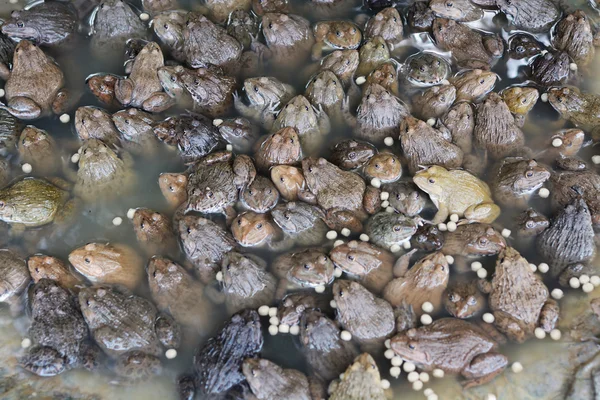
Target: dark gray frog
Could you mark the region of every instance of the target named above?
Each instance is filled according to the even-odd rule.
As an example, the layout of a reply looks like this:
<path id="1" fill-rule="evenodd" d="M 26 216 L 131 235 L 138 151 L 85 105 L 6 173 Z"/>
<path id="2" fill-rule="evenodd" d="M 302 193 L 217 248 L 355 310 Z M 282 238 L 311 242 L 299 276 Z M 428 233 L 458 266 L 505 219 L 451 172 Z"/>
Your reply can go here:
<path id="1" fill-rule="evenodd" d="M 257 398 L 262 399 L 276 399 L 283 398 L 291 400 L 311 400 L 312 398 L 310 391 L 309 382 L 306 376 L 300 371 L 293 369 L 285 369 L 266 359 L 250 358 L 244 361 L 242 367 L 242 371 L 252 391 Z"/>
<path id="2" fill-rule="evenodd" d="M 389 249 L 393 246 L 402 246 L 404 242 L 408 242 L 417 229 L 419 223 L 414 218 L 408 217 L 400 213 L 389 213 L 384 211 L 371 216 L 367 221 L 365 228 L 365 232 L 373 243 L 385 249 Z"/>

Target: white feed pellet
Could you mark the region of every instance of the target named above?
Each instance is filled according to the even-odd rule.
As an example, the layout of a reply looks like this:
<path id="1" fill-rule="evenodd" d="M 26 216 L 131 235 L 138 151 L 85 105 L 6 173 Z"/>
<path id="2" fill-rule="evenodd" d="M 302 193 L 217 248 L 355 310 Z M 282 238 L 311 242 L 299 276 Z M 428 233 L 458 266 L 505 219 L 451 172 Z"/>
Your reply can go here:
<path id="1" fill-rule="evenodd" d="M 386 201 L 382 201 L 381 206 L 381 208 L 387 209 L 390 205 L 389 201 L 385 200 Z"/>
<path id="2" fill-rule="evenodd" d="M 455 222 L 455 223 L 459 221 L 459 217 L 458 214 L 455 213 L 450 215 L 450 220 L 451 222 Z"/>
<path id="3" fill-rule="evenodd" d="M 5 96 L 5 92 L 4 89 L 0 89 L 0 98 Z"/>
<path id="4" fill-rule="evenodd" d="M 364 76 L 360 76 L 358 77 L 357 77 L 355 81 L 357 85 L 361 85 L 365 83 L 366 81 L 366 77 Z"/>
<path id="5" fill-rule="evenodd" d="M 489 313 L 484 313 L 482 317 L 483 321 L 490 324 L 494 322 L 495 320 L 495 318 L 493 314 Z"/>
<path id="6" fill-rule="evenodd" d="M 558 138 L 556 138 L 552 140 L 552 146 L 557 148 L 563 145 L 563 143 L 562 139 Z"/>
<path id="7" fill-rule="evenodd" d="M 385 390 L 389 389 L 391 385 L 389 381 L 387 379 L 383 379 L 380 381 L 381 387 L 381 388 Z"/>
<path id="8" fill-rule="evenodd" d="M 334 270 L 334 277 L 336 278 L 340 278 L 343 274 L 343 270 L 341 268 L 337 268 L 337 266 Z"/>
<path id="9" fill-rule="evenodd" d="M 514 362 L 511 366 L 512 371 L 515 373 L 519 373 L 523 371 L 523 365 L 519 362 Z"/>
<path id="10" fill-rule="evenodd" d="M 444 223 L 440 223 L 439 225 L 438 223 L 438 229 L 441 231 L 446 231 L 448 230 L 447 226 L 448 225 Z"/>
<path id="11" fill-rule="evenodd" d="M 224 281 L 223 280 L 223 275 L 222 271 L 218 271 L 220 272 L 217 272 L 216 276 L 216 280 L 220 282 Z"/>
<path id="12" fill-rule="evenodd" d="M 535 273 L 537 270 L 537 266 L 535 264 L 531 263 L 529 265 L 531 271 Z"/>
<path id="13" fill-rule="evenodd" d="M 130 208 L 129 210 L 128 208 L 127 215 L 126 213 L 128 219 L 133 219 L 134 215 L 135 215 L 136 209 L 132 208 Z"/>
<path id="14" fill-rule="evenodd" d="M 115 217 L 112 221 L 113 225 L 118 226 L 120 226 L 122 224 L 123 220 L 121 217 Z"/>
<path id="15" fill-rule="evenodd" d="M 401 371 L 400 367 L 391 367 L 389 371 L 391 377 L 397 378 L 400 376 L 401 372 Z"/>
<path id="16" fill-rule="evenodd" d="M 226 145 L 226 151 L 231 152 L 233 151 L 233 146 L 231 144 L 227 144 L 229 145 Z"/>
<path id="17" fill-rule="evenodd" d="M 477 261 L 475 261 L 471 263 L 471 270 L 475 272 L 476 272 L 482 268 L 483 267 L 481 262 Z"/>
<path id="18" fill-rule="evenodd" d="M 21 347 L 25 349 L 31 346 L 32 345 L 32 341 L 28 338 L 24 338 L 21 342 Z"/>
<path id="19" fill-rule="evenodd" d="M 392 207 L 386 207 L 385 210 L 387 213 L 394 213 L 395 211 L 396 210 Z"/>
<path id="20" fill-rule="evenodd" d="M 584 284 L 583 283 L 582 288 L 583 292 L 588 293 L 592 292 L 594 289 L 594 285 L 592 283 L 588 282 Z"/>
<path id="21" fill-rule="evenodd" d="M 420 391 L 423 387 L 424 386 L 423 382 L 419 381 L 415 381 L 412 386 L 414 391 Z"/>
<path id="22" fill-rule="evenodd" d="M 511 231 L 508 229 L 503 229 L 501 233 L 503 237 L 507 238 L 511 235 Z"/>
<path id="23" fill-rule="evenodd" d="M 570 70 L 573 71 L 577 71 L 578 67 L 576 63 L 570 63 L 569 66 Z"/>
<path id="24" fill-rule="evenodd" d="M 221 119 L 214 119 L 213 121 L 213 125 L 217 127 L 221 125 L 224 121 Z"/>
<path id="25" fill-rule="evenodd" d="M 551 295 L 554 299 L 558 300 L 562 298 L 564 295 L 564 293 L 561 289 L 557 288 L 556 288 L 551 291 Z"/>
<path id="26" fill-rule="evenodd" d="M 139 17 L 140 19 L 140 20 L 144 21 L 148 21 L 150 19 L 150 15 L 147 13 L 141 13 Z"/>
<path id="27" fill-rule="evenodd" d="M 277 308 L 275 307 L 270 307 L 269 309 L 268 316 L 271 317 L 275 317 L 277 314 Z"/>
<path id="28" fill-rule="evenodd" d="M 370 239 L 368 235 L 363 233 L 359 237 L 360 240 L 364 242 L 368 242 Z"/>
<path id="29" fill-rule="evenodd" d="M 351 232 L 350 229 L 346 228 L 344 228 L 341 230 L 341 234 L 346 237 L 350 236 Z"/>
<path id="30" fill-rule="evenodd" d="M 384 140 L 384 144 L 389 147 L 394 145 L 394 139 L 391 137 L 386 137 Z"/>
<path id="31" fill-rule="evenodd" d="M 600 164 L 600 155 L 593 155 L 591 159 L 593 163 L 597 165 Z"/>
<path id="32" fill-rule="evenodd" d="M 384 343 L 384 344 L 386 348 L 387 349 L 391 349 L 391 339 L 386 339 Z"/>
<path id="33" fill-rule="evenodd" d="M 591 283 L 595 286 L 599 286 L 600 284 L 600 276 L 594 275 L 590 278 L 590 283 Z"/>
<path id="34" fill-rule="evenodd" d="M 177 357 L 177 350 L 173 349 L 168 349 L 165 353 L 165 357 L 168 359 L 173 359 Z"/>
<path id="35" fill-rule="evenodd" d="M 333 247 L 336 247 L 344 244 L 345 242 L 343 240 L 339 239 L 340 240 L 336 240 L 333 245 Z"/>
<path id="36" fill-rule="evenodd" d="M 411 245 L 410 241 L 406 241 L 402 243 L 403 248 L 407 250 L 411 249 Z"/>
<path id="37" fill-rule="evenodd" d="M 393 356 L 391 360 L 391 365 L 393 366 L 397 366 L 397 367 L 401 366 L 403 362 L 402 358 L 398 356 Z"/>
<path id="38" fill-rule="evenodd" d="M 429 374 L 426 372 L 421 372 L 419 375 L 419 380 L 425 383 L 429 382 L 430 378 Z"/>
<path id="39" fill-rule="evenodd" d="M 334 309 L 337 308 L 337 302 L 335 300 L 331 300 L 330 303 L 330 307 Z"/>
<path id="40" fill-rule="evenodd" d="M 546 336 L 546 332 L 540 327 L 536 327 L 534 331 L 534 334 L 537 339 L 544 339 Z"/>
<path id="41" fill-rule="evenodd" d="M 279 331 L 278 326 L 274 325 L 270 325 L 268 329 L 269 334 L 272 336 L 273 336 L 277 335 Z"/>
<path id="42" fill-rule="evenodd" d="M 425 396 L 429 396 L 433 394 L 434 394 L 434 393 L 433 389 L 429 388 L 425 389 L 423 393 Z"/>
<path id="43" fill-rule="evenodd" d="M 579 280 L 582 285 L 583 284 L 590 282 L 590 277 L 588 275 L 584 274 L 579 277 Z"/>
<path id="44" fill-rule="evenodd" d="M 482 279 L 485 279 L 487 277 L 488 273 L 486 269 L 482 268 L 477 271 L 477 276 Z"/>
<path id="45" fill-rule="evenodd" d="M 445 374 L 445 372 L 441 369 L 435 369 L 432 371 L 432 375 L 436 378 L 443 378 Z"/>
<path id="46" fill-rule="evenodd" d="M 433 321 L 432 317 L 428 314 L 423 314 L 422 316 L 421 314 L 420 320 L 423 325 L 430 325 Z"/>
<path id="47" fill-rule="evenodd" d="M 315 292 L 320 293 L 324 293 L 326 289 L 327 288 L 323 285 L 319 285 L 314 288 L 315 290 Z"/>
<path id="48" fill-rule="evenodd" d="M 59 119 L 61 123 L 65 124 L 69 123 L 71 118 L 70 117 L 69 115 L 65 113 L 60 116 Z"/>
<path id="49" fill-rule="evenodd" d="M 561 331 L 558 329 L 554 329 L 550 332 L 550 336 L 553 340 L 557 341 L 561 339 Z"/>
<path id="50" fill-rule="evenodd" d="M 373 178 L 370 183 L 372 184 L 370 185 L 376 188 L 380 188 L 381 186 L 381 180 L 378 178 Z"/>
<path id="51" fill-rule="evenodd" d="M 538 271 L 545 274 L 546 273 L 549 271 L 549 265 L 546 263 L 540 263 L 538 266 Z"/>
<path id="52" fill-rule="evenodd" d="M 419 381 L 419 373 L 415 371 L 408 373 L 407 378 L 408 382 L 412 383 L 417 381 L 418 379 Z"/>
<path id="53" fill-rule="evenodd" d="M 547 93 L 543 93 L 540 97 L 540 100 L 543 102 L 547 102 L 548 100 L 548 95 Z"/>
<path id="54" fill-rule="evenodd" d="M 395 357 L 395 352 L 393 350 L 389 349 L 387 349 L 384 353 L 385 358 L 391 360 Z"/>
<path id="55" fill-rule="evenodd" d="M 449 264 L 451 265 L 454 264 L 454 257 L 450 255 L 447 255 L 445 256 L 448 263 Z"/>
<path id="56" fill-rule="evenodd" d="M 416 367 L 414 363 L 410 362 L 406 362 L 403 364 L 403 368 L 405 372 L 409 373 L 413 371 L 415 371 Z"/>
<path id="57" fill-rule="evenodd" d="M 550 191 L 546 188 L 541 188 L 538 192 L 541 198 L 548 198 L 550 194 Z"/>
<path id="58" fill-rule="evenodd" d="M 31 164 L 27 163 L 26 163 L 22 165 L 22 171 L 26 174 L 28 174 L 32 172 L 32 168 Z"/>
<path id="59" fill-rule="evenodd" d="M 385 201 L 389 199 L 389 192 L 385 191 L 382 191 L 380 194 L 380 199 L 383 201 Z"/>
<path id="60" fill-rule="evenodd" d="M 300 329 L 299 325 L 294 325 L 290 327 L 290 329 L 289 333 L 292 335 L 298 335 L 300 333 Z"/>
<path id="61" fill-rule="evenodd" d="M 427 400 L 437 400 L 439 399 L 437 394 L 433 393 L 427 396 Z"/>
<path id="62" fill-rule="evenodd" d="M 427 313 L 431 313 L 434 311 L 434 307 L 432 303 L 430 302 L 424 302 L 421 307 L 423 311 Z"/>
<path id="63" fill-rule="evenodd" d="M 269 313 L 269 306 L 267 305 L 263 305 L 258 308 L 258 314 L 263 317 L 268 315 Z"/>
<path id="64" fill-rule="evenodd" d="M 574 277 L 573 277 L 569 280 L 569 284 L 571 288 L 575 289 L 579 288 L 581 284 L 578 278 Z"/>
<path id="65" fill-rule="evenodd" d="M 76 153 L 71 156 L 71 162 L 75 164 L 76 163 L 78 163 L 80 159 L 80 154 L 78 153 Z"/>
<path id="66" fill-rule="evenodd" d="M 348 331 L 345 330 L 340 333 L 340 338 L 345 341 L 348 341 L 352 340 L 352 334 Z"/>
<path id="67" fill-rule="evenodd" d="M 334 240 L 336 239 L 338 235 L 336 231 L 335 230 L 331 230 L 327 232 L 326 237 L 329 240 Z"/>
<path id="68" fill-rule="evenodd" d="M 279 318 L 275 316 L 271 317 L 270 317 L 269 321 L 270 325 L 273 325 L 278 326 L 280 322 Z"/>
<path id="69" fill-rule="evenodd" d="M 436 119 L 434 118 L 430 118 L 427 120 L 427 124 L 431 126 L 434 126 L 436 123 Z"/>
<path id="70" fill-rule="evenodd" d="M 282 333 L 289 333 L 290 331 L 290 326 L 286 324 L 280 324 L 278 328 L 279 332 Z"/>
<path id="71" fill-rule="evenodd" d="M 449 232 L 453 232 L 456 231 L 457 227 L 457 224 L 455 222 L 451 221 L 449 221 L 446 225 L 447 229 Z"/>
<path id="72" fill-rule="evenodd" d="M 394 244 L 390 247 L 390 251 L 393 253 L 396 253 L 400 251 L 401 250 L 401 246 L 397 245 L 398 244 Z"/>

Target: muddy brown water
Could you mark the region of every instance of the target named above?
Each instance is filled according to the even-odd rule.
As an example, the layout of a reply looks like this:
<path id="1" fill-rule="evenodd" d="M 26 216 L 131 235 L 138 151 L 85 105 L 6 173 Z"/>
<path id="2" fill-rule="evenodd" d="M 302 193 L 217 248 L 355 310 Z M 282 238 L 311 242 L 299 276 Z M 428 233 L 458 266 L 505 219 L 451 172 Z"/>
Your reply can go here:
<path id="1" fill-rule="evenodd" d="M 182 348 L 175 360 L 165 360 L 163 375 L 143 384 L 124 386 L 112 381 L 109 373 L 74 370 L 53 378 L 42 378 L 26 373 L 17 366 L 16 360 L 23 352 L 21 341 L 24 337 L 25 317 L 15 320 L 11 319 L 5 310 L 0 310 L 0 399 L 49 398 L 166 399 L 177 399 L 174 380 L 177 375 L 190 369 L 195 344 Z M 562 399 L 574 368 L 595 353 L 595 345 L 583 345 L 567 342 L 539 341 L 534 339 L 521 346 L 504 346 L 503 351 L 512 361 L 520 361 L 526 369 L 518 375 L 509 370 L 491 383 L 468 391 L 463 391 L 455 378 L 433 379 L 424 388 L 433 388 L 440 399 L 483 399 L 489 392 L 501 399 Z M 153 160 L 136 160 L 137 189 L 132 195 L 93 209 L 85 209 L 76 225 L 62 237 L 56 240 L 42 240 L 36 244 L 36 251 L 54 255 L 65 259 L 71 250 L 86 242 L 105 241 L 125 243 L 136 246 L 132 227 L 125 215 L 129 208 L 146 207 L 160 211 L 167 211 L 166 204 L 157 185 L 159 173 L 183 171 L 183 166 L 170 150 L 166 150 Z M 51 52 L 66 73 L 69 87 L 84 91 L 79 105 L 101 105 L 89 92 L 84 83 L 86 77 L 92 73 L 107 72 L 122 75 L 121 54 L 114 54 L 113 58 L 96 59 L 90 54 L 87 39 L 82 39 L 72 51 L 65 53 Z M 306 366 L 290 335 L 269 336 L 265 331 L 265 343 L 262 356 L 289 368 L 296 368 L 306 372 Z M 530 114 L 524 130 L 532 147 L 550 132 L 556 129 L 557 114 L 546 104 L 539 101 Z M 597 296 L 597 291 L 588 295 L 568 290 L 568 297 L 562 301 L 561 330 L 568 331 L 572 320 L 583 313 L 591 297 Z M 31 123 L 48 131 L 65 147 L 73 147 L 75 136 L 73 122 L 64 125 L 55 118 L 47 118 Z M 389 360 L 380 359 L 379 366 L 383 376 L 391 381 L 395 399 L 424 399 L 423 391 L 415 392 L 407 381 L 405 372 L 396 380 L 389 377 Z M 420 50 L 438 51 L 428 34 L 411 34 L 395 52 L 395 58 L 400 62 Z M 523 65 L 513 61 L 507 63 L 503 60 L 492 69 L 502 78 L 495 87 L 495 91 L 514 84 L 524 82 Z M 579 72 L 583 88 L 600 93 L 600 76 L 597 72 L 600 60 L 597 56 L 588 72 Z M 294 85 L 299 93 L 303 93 L 306 82 L 297 78 L 304 65 L 299 65 L 292 71 L 265 70 L 264 74 L 284 75 L 286 81 Z M 499 31 L 493 20 L 495 13 L 487 11 L 483 20 L 469 24 L 475 28 L 487 31 Z M 12 3 L 7 0 L 0 0 L 0 18 L 8 16 L 11 10 L 23 7 L 25 2 Z M 513 240 L 512 245 L 516 247 L 533 263 L 541 262 L 534 248 L 524 248 Z M 349 129 L 335 126 L 329 138 L 331 144 L 348 135 Z M 548 201 L 534 196 L 531 205 L 543 213 L 549 210 Z M 224 308 L 213 324 L 215 330 L 221 326 L 227 315 Z M 114 226 L 111 221 L 118 215 L 125 221 L 121 226 Z M 497 222 L 501 225 L 507 223 L 511 213 L 507 212 Z M 588 161 L 594 150 L 586 149 L 580 155 Z M 587 6 L 583 0 L 567 1 L 574 6 Z M 188 9 L 197 7 L 198 1 L 183 2 Z M 548 44 L 550 37 L 538 34 L 538 40 Z M 352 10 L 347 17 L 352 18 L 365 10 Z M 483 262 L 488 269 L 493 267 L 494 258 Z M 147 295 L 147 287 L 139 287 L 139 294 Z M 164 116 L 176 114 L 179 110 L 169 110 Z M 269 258 L 273 256 L 263 251 L 260 256 Z M 557 286 L 554 282 L 547 282 L 550 289 Z M 505 40 L 509 35 L 502 31 Z"/>

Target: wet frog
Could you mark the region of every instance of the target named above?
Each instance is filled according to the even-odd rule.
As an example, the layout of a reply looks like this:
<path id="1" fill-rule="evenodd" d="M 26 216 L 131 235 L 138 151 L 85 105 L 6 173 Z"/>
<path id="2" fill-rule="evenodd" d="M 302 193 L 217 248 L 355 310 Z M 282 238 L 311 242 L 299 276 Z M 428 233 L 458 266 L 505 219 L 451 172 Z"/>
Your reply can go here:
<path id="1" fill-rule="evenodd" d="M 318 245 L 322 243 L 329 228 L 324 221 L 326 217 L 325 213 L 318 207 L 302 202 L 291 201 L 286 203 L 280 204 L 271 211 L 271 215 L 274 221 L 286 235 L 290 237 L 296 245 L 305 246 Z"/>
<path id="2" fill-rule="evenodd" d="M 450 283 L 446 289 L 442 298 L 445 310 L 453 317 L 463 319 L 467 319 L 477 315 L 486 307 L 486 299 L 483 294 L 479 289 L 477 280 L 460 279 L 454 282 Z"/>
<path id="3" fill-rule="evenodd" d="M 507 247 L 499 255 L 491 282 L 481 280 L 479 286 L 484 293 L 489 293 L 489 306 L 493 313 L 496 327 L 510 339 L 521 343 L 533 336 L 535 327 L 539 326 L 548 333 L 555 328 L 559 314 L 558 302 L 549 298 L 549 291 L 538 275 L 531 270 L 529 262 L 512 247 Z"/>
<path id="4" fill-rule="evenodd" d="M 455 231 L 445 233 L 442 250 L 445 254 L 455 256 L 455 269 L 460 272 L 467 272 L 471 267 L 466 265 L 466 259 L 476 259 L 476 258 L 496 255 L 506 247 L 506 241 L 504 237 L 490 225 L 479 223 L 472 223 L 474 224 L 459 225 Z"/>
<path id="5" fill-rule="evenodd" d="M 163 12 L 155 16 L 152 21 L 152 26 L 156 35 L 161 43 L 169 49 L 172 57 L 178 61 L 185 61 L 185 54 L 183 50 L 184 46 L 184 39 L 183 34 L 188 15 L 188 12 L 184 10 L 173 10 L 171 11 Z"/>
<path id="6" fill-rule="evenodd" d="M 103 109 L 91 106 L 82 106 L 77 109 L 75 113 L 75 122 L 74 120 L 75 129 L 80 140 L 85 141 L 89 139 L 97 139 L 110 146 L 121 146 L 119 130 L 115 126 L 111 115 Z"/>
<path id="7" fill-rule="evenodd" d="M 557 87 L 549 89 L 548 94 L 548 100 L 552 107 L 560 114 L 562 118 L 567 119 L 577 127 L 579 127 L 594 134 L 594 129 L 600 126 L 600 97 L 590 93 L 582 92 L 577 87 L 568 86 L 563 87 Z"/>
<path id="8" fill-rule="evenodd" d="M 392 62 L 384 62 L 371 71 L 367 77 L 364 88 L 366 88 L 372 84 L 377 84 L 383 87 L 397 97 L 400 96 L 399 89 L 398 66 Z M 353 90 L 357 87 L 352 86 L 349 91 L 349 97 L 352 98 L 357 97 Z"/>
<path id="9" fill-rule="evenodd" d="M 469 0 L 431 0 L 429 6 L 429 7 L 435 14 L 437 16 L 441 18 L 446 18 L 461 22 L 470 22 L 478 20 L 482 18 L 484 14 L 482 8 L 475 4 Z"/>
<path id="10" fill-rule="evenodd" d="M 258 51 L 263 52 L 271 61 L 279 67 L 293 66 L 298 65 L 308 58 L 315 41 L 313 33 L 309 21 L 299 15 L 278 13 L 265 13 L 262 18 L 262 32 L 265 38 L 266 48 Z"/>
<path id="11" fill-rule="evenodd" d="M 237 9 L 230 14 L 227 23 L 227 30 L 228 34 L 238 40 L 243 46 L 246 49 L 250 48 L 251 43 L 253 39 L 258 33 L 259 29 L 259 25 L 257 17 L 253 14 L 245 10 Z"/>
<path id="12" fill-rule="evenodd" d="M 280 192 L 282 198 L 289 201 L 294 201 L 298 200 L 298 194 L 306 189 L 306 183 L 301 169 L 292 166 L 284 165 L 277 165 L 271 168 L 271 179 L 279 192 Z"/>
<path id="13" fill-rule="evenodd" d="M 456 101 L 466 101 L 475 102 L 477 101 L 486 95 L 492 90 L 498 79 L 498 75 L 496 73 L 479 69 L 474 69 L 462 72 L 458 74 L 452 79 L 450 81 L 456 88 Z"/>
<path id="14" fill-rule="evenodd" d="M 155 121 L 151 114 L 135 108 L 123 110 L 114 113 L 112 117 L 115 125 L 121 134 L 121 143 L 124 149 L 135 155 L 148 157 L 155 156 L 159 149 L 160 143 L 154 134 L 153 126 Z"/>
<path id="15" fill-rule="evenodd" d="M 373 38 L 367 39 L 359 49 L 359 64 L 355 73 L 356 76 L 366 76 L 378 66 L 383 63 L 389 61 L 390 57 L 390 51 L 388 46 L 384 39 L 380 36 L 374 36 Z"/>
<path id="16" fill-rule="evenodd" d="M 28 126 L 22 131 L 17 144 L 17 149 L 22 162 L 28 163 L 37 171 L 43 171 L 44 175 L 49 176 L 55 175 L 60 172 L 62 165 L 59 148 L 56 142 L 49 133 L 33 126 Z"/>
<path id="17" fill-rule="evenodd" d="M 504 370 L 508 364 L 508 359 L 503 355 L 497 352 L 497 343 L 475 325 L 463 320 L 452 318 L 443 318 L 434 321 L 432 324 L 415 329 L 410 329 L 392 338 L 391 347 L 397 355 L 407 361 L 413 362 L 417 367 L 427 371 L 431 371 L 437 368 L 452 374 L 460 374 L 467 379 L 462 384 L 467 388 L 489 382 Z"/>
<path id="18" fill-rule="evenodd" d="M 427 203 L 427 195 L 419 189 L 415 184 L 407 180 L 403 180 L 401 181 L 383 185 L 383 191 L 389 193 L 388 201 L 391 207 L 403 214 L 409 217 L 414 217 L 420 213 L 425 207 Z"/>
<path id="19" fill-rule="evenodd" d="M 313 248 L 309 248 L 299 251 L 295 251 L 281 255 L 274 260 L 271 267 L 274 275 L 280 279 L 276 294 L 276 298 L 283 298 L 287 290 L 291 290 L 303 288 L 315 288 L 319 286 L 327 286 L 334 280 L 334 264 L 323 249 Z"/>
<path id="20" fill-rule="evenodd" d="M 0 249 L 0 303 L 8 303 L 12 316 L 16 316 L 23 311 L 23 305 L 22 296 L 31 281 L 31 278 L 25 261 L 12 251 L 7 249 Z"/>
<path id="21" fill-rule="evenodd" d="M 529 59 L 541 53 L 544 48 L 544 46 L 539 42 L 531 35 L 523 33 L 519 33 L 510 37 L 509 44 L 508 53 L 510 58 L 518 60 L 524 59 Z"/>
<path id="22" fill-rule="evenodd" d="M 254 146 L 255 152 L 254 156 L 257 166 L 260 170 L 267 171 L 272 167 L 284 165 L 292 165 L 300 163 L 303 156 L 302 147 L 298 131 L 295 127 L 284 127 L 269 135 L 258 140 Z"/>
<path id="23" fill-rule="evenodd" d="M 501 93 L 502 97 L 512 114 L 514 114 L 516 123 L 520 127 L 524 126 L 526 116 L 536 104 L 539 97 L 539 92 L 535 87 L 519 86 L 514 86 L 504 89 Z"/>
<path id="24" fill-rule="evenodd" d="M 133 214 L 132 223 L 135 235 L 138 242 L 147 256 L 162 254 L 177 254 L 178 247 L 176 239 L 170 219 L 165 215 L 147 208 L 137 208 Z"/>
<path id="25" fill-rule="evenodd" d="M 260 128 L 247 119 L 242 117 L 237 117 L 224 120 L 224 122 L 219 125 L 218 129 L 221 136 L 225 141 L 232 145 L 234 152 L 244 153 L 249 151 L 258 139 L 260 134 L 259 130 Z"/>
<path id="26" fill-rule="evenodd" d="M 7 80 L 10 74 L 10 67 L 12 63 L 15 46 L 15 43 L 6 35 L 0 32 L 0 79 Z"/>
<path id="27" fill-rule="evenodd" d="M 262 176 L 257 176 L 253 182 L 242 190 L 240 194 L 240 202 L 249 210 L 260 213 L 264 213 L 273 209 L 277 204 L 279 200 L 279 193 L 277 189 L 270 179 Z"/>
<path id="28" fill-rule="evenodd" d="M 506 16 L 509 21 L 511 28 L 536 33 L 546 31 L 560 16 L 560 12 L 557 6 L 551 0 L 535 0 L 524 2 L 517 2 L 510 0 L 496 0 L 496 5 Z"/>
<path id="29" fill-rule="evenodd" d="M 525 208 L 530 198 L 550 177 L 550 171 L 546 168 L 538 164 L 535 160 L 518 157 L 506 157 L 500 161 L 498 165 L 494 168 L 490 184 L 492 193 L 494 198 L 501 206 Z"/>
<path id="30" fill-rule="evenodd" d="M 553 45 L 559 50 L 566 51 L 573 61 L 579 65 L 584 66 L 588 64 L 593 60 L 595 53 L 594 41 L 592 29 L 590 25 L 589 17 L 582 10 L 578 10 L 573 13 L 567 15 L 562 18 L 554 28 Z"/>
<path id="31" fill-rule="evenodd" d="M 365 227 L 365 232 L 373 243 L 385 249 L 390 249 L 397 246 L 402 246 L 405 242 L 409 242 L 412 235 L 416 232 L 418 225 L 419 217 L 411 218 L 399 213 L 390 213 L 382 211 L 370 217 L 367 221 Z"/>
<path id="32" fill-rule="evenodd" d="M 245 79 L 243 86 L 248 102 L 247 106 L 238 95 L 234 93 L 234 105 L 236 110 L 241 114 L 246 117 L 254 120 L 269 130 L 271 129 L 276 115 L 276 109 L 281 105 L 288 102 L 296 93 L 294 88 L 290 85 L 282 82 L 274 77 L 263 76 Z"/>
<path id="33" fill-rule="evenodd" d="M 566 52 L 562 51 L 560 52 L 548 52 L 535 58 L 531 65 L 531 70 L 530 75 L 533 80 L 540 85 L 546 87 L 558 85 L 566 83 L 572 77 L 572 72 L 570 68 L 571 62 L 569 55 Z"/>
<path id="34" fill-rule="evenodd" d="M 550 226 L 550 220 L 544 215 L 538 212 L 534 208 L 529 208 L 518 215 L 515 220 L 516 233 L 519 238 L 526 240 L 529 238 L 535 237 L 545 230 Z"/>
<path id="35" fill-rule="evenodd" d="M 443 58 L 434 53 L 426 52 L 420 52 L 409 57 L 402 67 L 405 78 L 409 83 L 415 86 L 426 87 L 440 84 L 449 77 L 451 70 L 449 63 Z"/>
<path id="36" fill-rule="evenodd" d="M 452 142 L 462 150 L 464 154 L 469 154 L 472 150 L 473 134 L 475 123 L 475 111 L 472 105 L 466 102 L 460 102 L 451 107 L 447 113 L 438 120 L 436 126 L 440 131 L 447 130 L 451 138 Z"/>
<path id="37" fill-rule="evenodd" d="M 343 49 L 357 49 L 361 43 L 362 39 L 362 34 L 360 30 L 354 23 L 347 21 L 323 21 L 315 24 L 313 30 L 315 41 L 312 50 L 312 59 L 317 60 L 321 59 L 323 51 L 327 51 Z"/>
<path id="38" fill-rule="evenodd" d="M 77 292 L 79 287 L 83 287 L 84 283 L 80 276 L 73 273 L 68 265 L 59 258 L 41 254 L 37 254 L 27 258 L 27 266 L 32 279 L 36 283 L 43 279 L 48 279 L 56 282 L 62 287 Z"/>
<path id="39" fill-rule="evenodd" d="M 365 165 L 363 170 L 367 178 L 377 178 L 383 183 L 387 183 L 394 182 L 401 178 L 402 174 L 402 166 L 399 157 L 392 153 L 382 152 L 372 157 Z"/>
<path id="40" fill-rule="evenodd" d="M 388 7 L 383 9 L 369 19 L 365 26 L 365 38 L 369 39 L 378 36 L 382 37 L 387 43 L 391 51 L 398 47 L 403 39 L 404 29 L 402 19 L 398 10 L 393 7 Z"/>
<path id="41" fill-rule="evenodd" d="M 372 157 L 377 153 L 376 148 L 369 142 L 350 139 L 345 139 L 335 144 L 331 149 L 331 154 L 329 158 L 330 162 L 345 170 L 353 170 L 361 167 Z"/>
<path id="42" fill-rule="evenodd" d="M 439 230 L 438 226 L 431 224 L 425 224 L 419 227 L 415 233 L 411 238 L 411 247 L 415 248 L 419 250 L 428 251 L 434 251 L 442 249 L 445 241 L 443 232 Z"/>
<path id="43" fill-rule="evenodd" d="M 338 124 L 343 120 L 342 113 L 342 105 L 345 95 L 343 85 L 337 76 L 331 71 L 324 70 L 320 72 L 311 79 L 307 85 L 305 93 L 306 98 L 314 105 L 323 109 L 332 121 Z"/>
<path id="44" fill-rule="evenodd" d="M 424 120 L 426 120 L 439 117 L 446 113 L 456 99 L 457 90 L 454 85 L 447 84 L 443 84 L 426 89 L 412 97 L 412 103 L 415 110 L 415 115 Z"/>
<path id="45" fill-rule="evenodd" d="M 361 399 L 378 400 L 385 400 L 387 397 L 381 383 L 381 378 L 379 370 L 372 356 L 368 353 L 364 353 L 355 358 L 354 362 L 350 364 L 346 370 L 340 377 L 340 382 L 336 381 L 332 384 L 330 400 L 357 400 Z"/>
<path id="46" fill-rule="evenodd" d="M 224 74 L 220 68 L 216 67 L 208 67 L 192 70 L 182 69 L 178 76 L 182 85 L 189 94 L 193 100 L 194 107 L 203 113 L 211 117 L 221 116 L 228 113 L 232 107 L 234 99 L 233 94 L 236 83 L 235 79 Z"/>
<path id="47" fill-rule="evenodd" d="M 175 208 L 184 203 L 187 199 L 187 177 L 185 174 L 167 173 L 162 173 L 159 177 L 158 182 L 161 192 L 171 208 Z"/>
<path id="48" fill-rule="evenodd" d="M 248 383 L 253 394 L 259 399 L 270 400 L 274 400 L 282 398 L 293 400 L 308 400 L 312 399 L 309 388 L 309 383 L 307 378 L 302 372 L 292 369 L 284 369 L 269 360 L 254 358 L 249 358 L 244 361 L 242 367 L 242 371 Z"/>
<path id="49" fill-rule="evenodd" d="M 351 86 L 353 77 L 359 65 L 359 50 L 339 50 L 333 52 L 321 60 L 320 66 L 320 70 L 330 70 L 337 76 L 344 85 L 345 89 Z"/>

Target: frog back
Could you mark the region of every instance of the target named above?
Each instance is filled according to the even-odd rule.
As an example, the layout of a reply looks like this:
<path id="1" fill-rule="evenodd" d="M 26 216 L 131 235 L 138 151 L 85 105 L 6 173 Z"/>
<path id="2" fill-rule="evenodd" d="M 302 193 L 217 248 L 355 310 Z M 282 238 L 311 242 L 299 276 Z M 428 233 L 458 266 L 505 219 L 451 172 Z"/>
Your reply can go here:
<path id="1" fill-rule="evenodd" d="M 452 170 L 448 172 L 450 177 L 446 191 L 448 206 L 451 212 L 455 212 L 462 213 L 467 208 L 472 205 L 489 202 L 493 202 L 491 192 L 489 187 L 486 183 L 464 170 Z"/>

